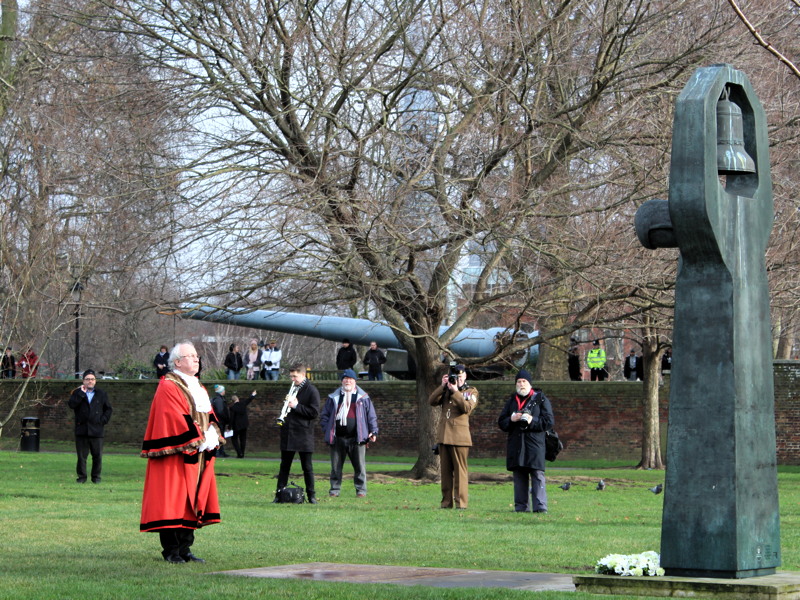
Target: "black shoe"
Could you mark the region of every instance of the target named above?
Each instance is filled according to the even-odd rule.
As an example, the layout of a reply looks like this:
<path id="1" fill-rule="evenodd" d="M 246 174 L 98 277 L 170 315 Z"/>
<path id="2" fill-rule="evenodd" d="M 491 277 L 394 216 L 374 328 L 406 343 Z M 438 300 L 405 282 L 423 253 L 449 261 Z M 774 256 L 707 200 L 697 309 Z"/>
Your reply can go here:
<path id="1" fill-rule="evenodd" d="M 177 554 L 171 554 L 164 557 L 164 560 L 172 564 L 182 564 L 186 562 L 182 557 Z"/>
<path id="2" fill-rule="evenodd" d="M 309 496 L 307 502 L 313 504 L 318 504 L 318 502 L 315 496 Z"/>
<path id="3" fill-rule="evenodd" d="M 75 480 L 77 481 L 75 482 L 80 483 L 85 483 L 86 481 L 86 479 L 84 478 L 79 478 Z"/>
<path id="4" fill-rule="evenodd" d="M 180 557 L 184 562 L 194 562 L 203 563 L 207 562 L 204 559 L 197 557 L 190 552 L 189 553 Z"/>
<path id="5" fill-rule="evenodd" d="M 99 484 L 101 481 L 101 479 L 97 478 L 99 479 L 94 479 L 93 478 L 92 483 L 97 484 Z"/>
<path id="6" fill-rule="evenodd" d="M 273 500 L 272 499 L 272 503 L 279 503 L 279 498 L 277 492 Z"/>

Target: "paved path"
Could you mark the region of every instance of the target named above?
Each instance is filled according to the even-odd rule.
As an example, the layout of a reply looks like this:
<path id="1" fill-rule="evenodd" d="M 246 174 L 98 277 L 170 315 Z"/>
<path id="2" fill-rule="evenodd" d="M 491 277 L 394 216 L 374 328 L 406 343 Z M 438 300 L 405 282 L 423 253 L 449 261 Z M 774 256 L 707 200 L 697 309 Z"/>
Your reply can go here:
<path id="1" fill-rule="evenodd" d="M 572 575 L 560 574 L 456 569 L 346 564 L 318 562 L 218 572 L 216 574 L 285 579 L 298 579 L 355 583 L 379 583 L 450 588 L 465 587 L 494 587 L 533 591 L 574 591 L 575 587 L 572 581 Z"/>

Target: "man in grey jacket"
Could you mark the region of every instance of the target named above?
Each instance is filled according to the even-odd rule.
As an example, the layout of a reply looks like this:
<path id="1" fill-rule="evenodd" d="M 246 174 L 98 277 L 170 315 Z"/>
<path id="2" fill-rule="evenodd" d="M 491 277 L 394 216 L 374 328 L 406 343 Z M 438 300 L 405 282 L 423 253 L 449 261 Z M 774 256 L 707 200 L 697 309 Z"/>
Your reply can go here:
<path id="1" fill-rule="evenodd" d="M 367 393 L 356 384 L 356 373 L 351 369 L 345 369 L 342 375 L 342 385 L 328 396 L 320 418 L 325 441 L 330 446 L 331 470 L 329 495 L 334 498 L 340 495 L 342 480 L 342 472 L 345 456 L 349 457 L 354 470 L 354 481 L 357 497 L 365 497 L 367 492 L 365 459 L 367 442 L 376 442 L 378 431 L 377 417 L 372 403 Z"/>

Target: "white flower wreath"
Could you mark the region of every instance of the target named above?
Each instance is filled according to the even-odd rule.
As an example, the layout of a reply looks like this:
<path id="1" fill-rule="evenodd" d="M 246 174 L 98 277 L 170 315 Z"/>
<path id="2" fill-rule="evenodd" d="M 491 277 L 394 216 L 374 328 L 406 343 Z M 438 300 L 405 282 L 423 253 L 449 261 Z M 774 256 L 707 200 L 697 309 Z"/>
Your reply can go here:
<path id="1" fill-rule="evenodd" d="M 663 576 L 665 572 L 660 566 L 660 558 L 659 554 L 653 551 L 649 551 L 636 555 L 631 555 L 611 554 L 599 560 L 595 566 L 595 571 L 600 574 L 627 576 Z"/>

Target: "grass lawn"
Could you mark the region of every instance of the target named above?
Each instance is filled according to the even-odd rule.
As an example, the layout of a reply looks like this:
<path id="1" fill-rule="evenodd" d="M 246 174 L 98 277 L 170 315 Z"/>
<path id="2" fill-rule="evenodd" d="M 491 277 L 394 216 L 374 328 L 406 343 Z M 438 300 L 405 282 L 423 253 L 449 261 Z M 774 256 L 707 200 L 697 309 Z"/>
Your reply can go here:
<path id="1" fill-rule="evenodd" d="M 555 599 L 612 598 L 581 593 L 512 591 L 503 589 L 449 589 L 242 578 L 208 574 L 217 571 L 319 561 L 323 562 L 573 573 L 591 573 L 596 560 L 608 554 L 659 550 L 662 499 L 647 490 L 663 480 L 663 472 L 555 463 L 548 471 L 549 514 L 514 514 L 511 482 L 506 479 L 502 460 L 477 460 L 470 466 L 476 482 L 470 485 L 470 503 L 468 511 L 440 510 L 438 484 L 420 484 L 403 477 L 409 465 L 392 458 L 368 455 L 368 498 L 357 499 L 350 480 L 345 482 L 341 498 L 327 498 L 327 453 L 318 451 L 315 465 L 319 505 L 272 505 L 278 462 L 263 458 L 218 460 L 217 469 L 223 523 L 198 531 L 193 552 L 209 561 L 205 564 L 170 565 L 161 559 L 157 534 L 139 533 L 138 523 L 145 462 L 131 450 L 111 449 L 105 456 L 102 484 L 75 484 L 75 456 L 70 452 L 21 453 L 1 450 L 0 529 L 5 550 L 0 568 L 0 599 L 136 599 L 302 598 L 336 600 L 368 595 L 379 600 L 415 598 L 448 599 L 520 598 Z M 800 469 L 786 468 L 780 471 L 783 570 L 800 571 L 800 556 L 796 535 L 800 501 Z M 302 478 L 297 460 L 291 478 L 301 484 Z M 602 493 L 594 489 L 601 476 L 609 486 Z M 574 484 L 567 492 L 556 487 L 567 480 Z"/>

